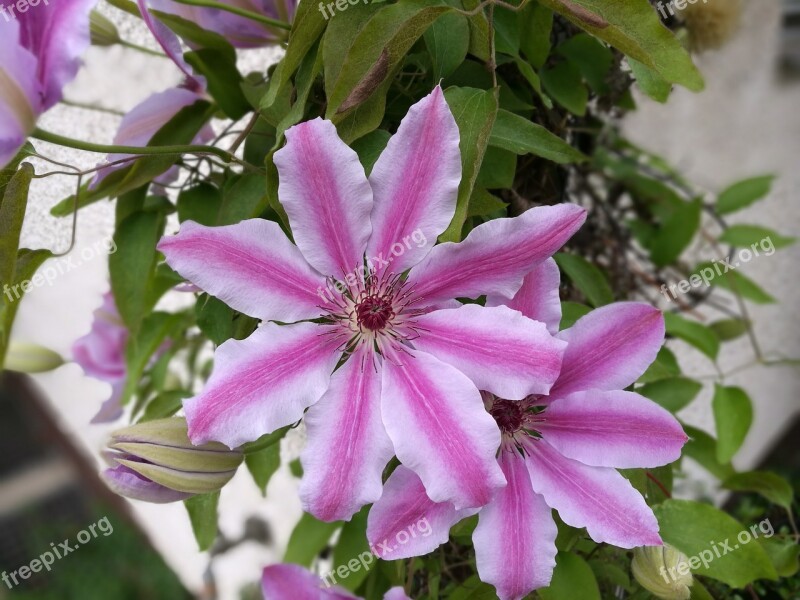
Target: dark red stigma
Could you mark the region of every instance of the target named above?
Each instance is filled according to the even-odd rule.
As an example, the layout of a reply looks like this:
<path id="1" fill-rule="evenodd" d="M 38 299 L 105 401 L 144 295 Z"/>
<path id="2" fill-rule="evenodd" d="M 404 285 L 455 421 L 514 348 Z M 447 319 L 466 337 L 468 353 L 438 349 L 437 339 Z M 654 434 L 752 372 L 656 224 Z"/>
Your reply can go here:
<path id="1" fill-rule="evenodd" d="M 489 412 L 495 420 L 500 428 L 502 433 L 512 435 L 521 429 L 524 423 L 525 411 L 525 407 L 524 402 L 511 401 L 507 400 L 496 400 Z"/>
<path id="2" fill-rule="evenodd" d="M 374 295 L 364 298 L 356 307 L 356 315 L 360 326 L 372 331 L 382 330 L 394 315 L 390 299 L 383 296 Z"/>

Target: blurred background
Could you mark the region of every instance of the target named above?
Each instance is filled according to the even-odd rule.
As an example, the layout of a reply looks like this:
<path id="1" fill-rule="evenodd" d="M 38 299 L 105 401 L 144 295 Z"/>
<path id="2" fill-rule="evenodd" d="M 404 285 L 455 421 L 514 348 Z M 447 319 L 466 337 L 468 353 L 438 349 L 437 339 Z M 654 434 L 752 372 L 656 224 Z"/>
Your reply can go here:
<path id="1" fill-rule="evenodd" d="M 96 475 L 102 464 L 99 454 L 113 426 L 88 424 L 108 392 L 107 384 L 85 377 L 79 367 L 69 363 L 52 372 L 29 378 L 6 373 L 0 383 L 0 571 L 14 571 L 46 550 L 107 516 L 114 533 L 98 536 L 52 567 L 11 589 L 0 582 L 0 598 L 161 599 L 251 597 L 262 566 L 280 560 L 289 535 L 301 513 L 294 479 L 285 466 L 271 479 L 266 498 L 261 497 L 244 468 L 222 492 L 220 529 L 226 541 L 214 557 L 198 551 L 183 504 L 152 505 L 124 500 L 107 491 Z M 748 176 L 775 173 L 778 177 L 770 198 L 735 215 L 735 222 L 755 221 L 791 236 L 800 233 L 800 1 L 754 0 L 745 3 L 741 29 L 727 46 L 696 57 L 708 87 L 701 95 L 677 89 L 665 106 L 638 97 L 639 109 L 626 117 L 624 133 L 641 146 L 665 157 L 692 181 L 712 193 Z M 34 288 L 23 300 L 12 338 L 47 346 L 68 357 L 72 342 L 89 331 L 93 313 L 108 288 L 106 258 L 97 248 L 113 231 L 113 204 L 104 201 L 81 211 L 77 225 L 77 245 L 63 261 L 63 273 L 50 284 Z M 122 114 L 148 96 L 179 83 L 179 73 L 170 61 L 116 45 L 88 50 L 80 76 L 65 92 L 70 105 L 56 107 L 42 118 L 41 127 L 75 138 L 110 144 Z M 735 371 L 725 383 L 746 388 L 755 403 L 755 423 L 735 463 L 740 469 L 771 468 L 800 480 L 800 376 L 796 367 L 740 368 L 752 361 L 752 348 L 743 340 L 725 345 L 719 361 L 723 372 Z M 800 358 L 800 311 L 796 311 L 800 263 L 800 246 L 793 246 L 771 256 L 760 256 L 742 268 L 744 273 L 769 290 L 780 302 L 750 308 L 764 352 Z M 72 221 L 50 217 L 49 209 L 72 192 L 73 179 L 53 177 L 35 182 L 21 244 L 61 252 L 70 246 Z M 726 501 L 700 467 L 686 461 L 687 478 L 676 484 L 676 497 L 711 497 L 718 502 Z M 156 50 L 142 22 L 102 3 L 99 9 L 118 26 L 123 38 Z M 698 352 L 678 341 L 669 341 L 687 375 L 700 379 L 715 375 Z M 680 414 L 687 423 L 714 433 L 709 389 Z M 59 161 L 91 168 L 101 156 L 41 145 L 43 152 Z M 241 71 L 263 70 L 278 58 L 277 51 L 242 52 Z M 295 459 L 302 444 L 302 430 L 294 430 L 284 442 L 284 458 Z"/>

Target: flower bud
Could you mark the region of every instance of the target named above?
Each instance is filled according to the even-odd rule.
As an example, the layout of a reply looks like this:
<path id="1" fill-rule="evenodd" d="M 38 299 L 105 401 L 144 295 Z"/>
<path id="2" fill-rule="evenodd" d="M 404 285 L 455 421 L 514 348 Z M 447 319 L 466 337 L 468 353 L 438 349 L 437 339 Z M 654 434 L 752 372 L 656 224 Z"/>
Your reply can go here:
<path id="1" fill-rule="evenodd" d="M 121 40 L 117 29 L 111 21 L 96 10 L 92 10 L 90 14 L 90 37 L 92 45 L 101 46 L 110 46 L 119 43 Z"/>
<path id="2" fill-rule="evenodd" d="M 689 43 L 693 51 L 700 52 L 711 49 L 718 49 L 725 45 L 735 34 L 739 28 L 741 20 L 742 8 L 741 0 L 700 0 L 689 4 L 679 12 L 679 16 L 684 22 L 688 33 Z"/>
<path id="3" fill-rule="evenodd" d="M 6 358 L 5 368 L 12 371 L 27 373 L 39 373 L 52 370 L 64 364 L 64 359 L 57 353 L 47 348 L 31 343 L 11 341 Z"/>
<path id="4" fill-rule="evenodd" d="M 632 563 L 632 571 L 635 578 L 644 588 L 661 600 L 688 600 L 691 595 L 690 588 L 694 582 L 688 566 L 688 558 L 675 548 L 666 544 L 659 547 L 641 547 L 634 549 L 634 555 Z"/>
<path id="5" fill-rule="evenodd" d="M 209 443 L 198 446 L 193 445 L 188 437 L 186 420 L 180 417 L 173 417 L 133 425 L 114 432 L 106 456 L 111 466 L 102 475 L 110 488 L 120 495 L 149 502 L 162 503 L 183 500 L 194 495 L 218 491 L 232 478 L 243 459 L 242 453 L 218 443 Z"/>

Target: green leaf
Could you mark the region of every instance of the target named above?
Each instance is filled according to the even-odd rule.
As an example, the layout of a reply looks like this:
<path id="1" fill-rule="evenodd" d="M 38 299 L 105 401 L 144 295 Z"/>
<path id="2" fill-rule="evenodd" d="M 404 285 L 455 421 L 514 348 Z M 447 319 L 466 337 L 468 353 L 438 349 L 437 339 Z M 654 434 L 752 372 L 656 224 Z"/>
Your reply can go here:
<path id="1" fill-rule="evenodd" d="M 715 333 L 719 340 L 723 342 L 735 339 L 745 334 L 748 330 L 749 326 L 748 322 L 742 319 L 734 318 L 714 322 L 709 325 L 710 329 Z"/>
<path id="2" fill-rule="evenodd" d="M 717 458 L 719 462 L 724 463 L 729 462 L 740 448 L 746 437 L 752 423 L 753 411 L 751 400 L 745 391 L 737 387 L 726 387 L 716 384 L 712 404 L 715 420 L 718 440 L 717 447 Z"/>
<path id="3" fill-rule="evenodd" d="M 200 551 L 206 551 L 212 546 L 216 538 L 218 530 L 217 521 L 218 504 L 220 491 L 194 496 L 184 501 Z"/>
<path id="4" fill-rule="evenodd" d="M 267 486 L 271 478 L 279 468 L 281 463 L 280 448 L 280 443 L 275 443 L 258 451 L 245 454 L 245 463 L 262 495 L 266 496 L 266 492 Z"/>
<path id="5" fill-rule="evenodd" d="M 222 199 L 220 189 L 206 182 L 202 182 L 197 185 L 183 190 L 179 194 L 177 200 L 177 207 L 178 217 L 180 222 L 191 220 L 207 226 L 216 226 Z"/>
<path id="6" fill-rule="evenodd" d="M 678 39 L 663 25 L 657 13 L 647 0 L 627 0 L 623 2 L 609 2 L 605 0 L 539 0 L 541 4 L 561 14 L 577 26 L 613 46 L 628 56 L 636 59 L 655 71 L 665 80 L 682 85 L 693 91 L 700 91 L 704 86 L 702 77 Z"/>
<path id="7" fill-rule="evenodd" d="M 594 574 L 588 563 L 578 555 L 560 551 L 556 557 L 556 565 L 550 585 L 537 591 L 542 600 L 574 600 L 578 597 L 582 600 L 601 600 L 599 588 Z"/>
<path id="8" fill-rule="evenodd" d="M 720 480 L 724 480 L 733 475 L 735 471 L 729 462 L 721 463 L 717 457 L 717 441 L 707 433 L 703 431 L 687 425 L 683 424 L 684 431 L 691 438 L 683 448 L 683 455 L 691 458 Z"/>
<path id="9" fill-rule="evenodd" d="M 465 60 L 469 45 L 469 22 L 465 16 L 457 13 L 441 15 L 424 34 L 424 39 L 433 63 L 433 80 L 437 82 L 453 73 L 458 66 Z"/>
<path id="10" fill-rule="evenodd" d="M 559 267 L 583 294 L 592 306 L 597 307 L 612 303 L 614 299 L 613 291 L 604 274 L 600 269 L 582 257 L 573 254 L 559 253 L 554 256 Z"/>
<path id="11" fill-rule="evenodd" d="M 222 192 L 222 201 L 217 221 L 218 225 L 225 225 L 238 223 L 243 220 L 258 217 L 269 205 L 266 190 L 266 181 L 263 175 L 251 172 L 235 176 L 227 180 Z"/>
<path id="12" fill-rule="evenodd" d="M 367 577 L 370 567 L 377 559 L 371 552 L 366 536 L 368 507 L 364 507 L 348 522 L 344 524 L 340 535 L 333 552 L 333 560 L 331 573 L 341 569 L 347 573 L 345 577 L 337 580 L 337 585 L 354 592 Z"/>
<path id="13" fill-rule="evenodd" d="M 14 273 L 22 226 L 26 210 L 30 185 L 34 174 L 34 168 L 26 162 L 11 178 L 0 201 L 0 284 L 11 283 Z"/>
<path id="14" fill-rule="evenodd" d="M 640 377 L 639 382 L 645 384 L 664 379 L 679 376 L 681 372 L 678 362 L 673 352 L 665 347 L 661 347 L 655 361 L 650 366 L 645 373 Z"/>
<path id="15" fill-rule="evenodd" d="M 374 165 L 385 148 L 392 135 L 387 131 L 382 129 L 377 129 L 355 141 L 352 145 L 353 150 L 357 153 L 367 176 L 369 176 Z"/>
<path id="16" fill-rule="evenodd" d="M 572 62 L 564 61 L 552 68 L 541 70 L 540 77 L 545 91 L 557 102 L 572 113 L 578 116 L 585 116 L 589 97 L 589 93 L 583 82 L 583 78 L 579 67 Z"/>
<path id="17" fill-rule="evenodd" d="M 497 90 L 488 91 L 471 88 L 451 87 L 445 93 L 445 98 L 458 125 L 460 136 L 459 146 L 461 151 L 462 175 L 459 187 L 455 214 L 448 228 L 440 237 L 440 241 L 457 242 L 461 240 L 462 229 L 467 217 L 470 200 L 493 128 L 498 109 Z"/>
<path id="18" fill-rule="evenodd" d="M 382 84 L 390 81 L 390 77 L 403 60 L 407 52 L 437 18 L 453 9 L 438 0 L 401 0 L 395 4 L 385 5 L 370 19 L 355 38 L 343 62 L 341 71 L 328 95 L 327 117 L 337 123 L 343 119 L 341 115 L 364 103 L 380 88 L 382 101 L 387 87 Z"/>
<path id="19" fill-rule="evenodd" d="M 612 52 L 607 46 L 588 34 L 581 33 L 573 36 L 558 46 L 557 52 L 578 67 L 583 77 L 597 94 L 606 94 L 609 90 L 607 79 L 614 60 Z"/>
<path id="20" fill-rule="evenodd" d="M 509 151 L 492 146 L 490 141 L 490 145 L 487 149 L 477 179 L 477 184 L 488 189 L 510 189 L 513 185 L 517 163 L 517 158 L 515 154 Z"/>
<path id="21" fill-rule="evenodd" d="M 183 18 L 179 16 L 151 9 L 150 12 L 160 21 L 166 25 L 177 35 L 189 43 L 194 48 L 210 48 L 222 53 L 225 57 L 231 61 L 235 61 L 236 57 L 236 51 L 224 36 L 201 27 L 194 22 Z"/>
<path id="22" fill-rule="evenodd" d="M 292 532 L 289 540 L 284 558 L 284 562 L 297 564 L 309 567 L 318 554 L 327 547 L 332 535 L 342 526 L 341 522 L 326 523 L 318 520 L 308 513 L 304 513 Z"/>
<path id="23" fill-rule="evenodd" d="M 656 72 L 642 63 L 630 57 L 627 60 L 633 74 L 640 90 L 645 94 L 654 100 L 660 103 L 666 103 L 672 90 L 672 85 L 664 79 Z"/>
<path id="24" fill-rule="evenodd" d="M 713 285 L 730 291 L 735 294 L 759 304 L 768 304 L 775 303 L 776 299 L 763 289 L 751 279 L 737 271 L 731 270 L 725 265 L 719 262 L 715 263 L 711 263 L 706 262 L 699 265 L 693 270 L 693 275 L 699 275 L 704 271 L 711 271 L 711 277 L 703 280 L 710 280 Z M 734 269 L 739 267 L 740 263 L 737 261 L 732 264 Z M 718 268 L 715 270 L 715 264 Z"/>
<path id="25" fill-rule="evenodd" d="M 651 258 L 658 267 L 664 267 L 675 262 L 690 243 L 699 229 L 702 206 L 702 201 L 698 199 L 691 202 L 683 203 L 673 211 L 670 216 L 657 231 L 650 243 Z"/>
<path id="26" fill-rule="evenodd" d="M 664 316 L 666 327 L 666 333 L 679 338 L 693 346 L 705 354 L 712 360 L 716 360 L 719 350 L 720 344 L 719 340 L 710 328 L 694 321 L 691 321 L 673 313 L 665 313 Z"/>
<path id="27" fill-rule="evenodd" d="M 692 402 L 702 388 L 702 384 L 696 381 L 683 377 L 675 377 L 673 378 L 666 378 L 647 384 L 636 390 L 637 392 L 654 401 L 671 412 L 678 412 Z"/>
<path id="28" fill-rule="evenodd" d="M 718 460 L 723 463 L 730 461 L 739 449 L 744 441 L 752 423 L 753 414 L 752 403 L 746 392 L 739 387 L 726 387 L 716 384 L 712 403 L 718 435 L 717 456 Z"/>
<path id="29" fill-rule="evenodd" d="M 469 204 L 467 213 L 467 217 L 485 217 L 491 215 L 500 211 L 504 211 L 508 205 L 489 192 L 485 188 L 479 187 L 475 187 L 469 200 Z"/>
<path id="30" fill-rule="evenodd" d="M 743 543 L 744 534 L 739 538 L 741 531 L 752 537 L 749 531 L 729 515 L 709 505 L 691 501 L 670 499 L 655 507 L 654 511 L 660 525 L 660 534 L 664 541 L 675 547 L 690 558 L 690 565 L 695 573 L 721 581 L 738 589 L 760 578 L 777 579 L 777 574 L 769 558 L 760 544 L 751 539 L 748 543 Z M 717 544 L 726 540 L 732 548 L 728 552 Z M 715 556 L 714 547 L 720 551 L 720 556 Z"/>
<path id="31" fill-rule="evenodd" d="M 563 330 L 571 327 L 582 317 L 590 313 L 592 309 L 588 306 L 579 303 L 567 301 L 561 303 L 562 311 L 562 316 L 560 324 L 560 329 Z"/>
<path id="32" fill-rule="evenodd" d="M 770 247 L 775 249 L 779 249 L 794 244 L 797 238 L 784 236 L 770 229 L 760 226 L 743 224 L 741 225 L 733 225 L 727 228 L 719 238 L 720 242 L 727 243 L 738 247 L 745 248 L 760 247 L 762 251 L 766 252 L 770 251 Z M 765 242 L 767 247 L 763 247 Z"/>
<path id="33" fill-rule="evenodd" d="M 219 345 L 226 341 L 234 336 L 234 311 L 223 302 L 215 297 L 205 294 L 203 294 L 198 297 L 195 307 L 196 324 L 199 328 L 215 345 Z"/>
<path id="34" fill-rule="evenodd" d="M 185 59 L 194 69 L 205 77 L 208 83 L 208 91 L 225 114 L 234 121 L 239 119 L 249 112 L 251 107 L 242 90 L 243 79 L 236 66 L 235 57 L 231 57 L 216 49 L 210 48 L 204 48 L 185 53 Z"/>
<path id="35" fill-rule="evenodd" d="M 750 471 L 735 474 L 724 481 L 722 487 L 734 491 L 758 493 L 771 502 L 791 511 L 794 495 L 792 486 L 787 480 L 771 472 L 757 471 Z"/>
<path id="36" fill-rule="evenodd" d="M 521 12 L 522 28 L 520 47 L 532 66 L 538 69 L 544 65 L 550 53 L 551 46 L 550 42 L 553 23 L 553 11 L 537 3 L 530 2 Z"/>
<path id="37" fill-rule="evenodd" d="M 719 195 L 716 206 L 717 212 L 721 214 L 726 214 L 740 210 L 767 196 L 771 190 L 772 184 L 775 177 L 772 175 L 766 175 L 743 180 L 732 185 L 726 189 Z"/>
<path id="38" fill-rule="evenodd" d="M 504 149 L 519 155 L 533 154 L 561 164 L 581 162 L 587 159 L 585 155 L 545 128 L 507 110 L 499 109 L 489 141 L 490 146 Z"/>
<path id="39" fill-rule="evenodd" d="M 169 417 L 173 415 L 181 409 L 183 400 L 192 396 L 191 392 L 184 390 L 170 390 L 162 392 L 148 402 L 140 421 L 143 422 Z"/>
<path id="40" fill-rule="evenodd" d="M 797 542 L 790 540 L 782 540 L 770 537 L 771 538 L 760 537 L 758 540 L 769 557 L 779 576 L 787 578 L 796 575 L 800 569 L 800 546 Z"/>

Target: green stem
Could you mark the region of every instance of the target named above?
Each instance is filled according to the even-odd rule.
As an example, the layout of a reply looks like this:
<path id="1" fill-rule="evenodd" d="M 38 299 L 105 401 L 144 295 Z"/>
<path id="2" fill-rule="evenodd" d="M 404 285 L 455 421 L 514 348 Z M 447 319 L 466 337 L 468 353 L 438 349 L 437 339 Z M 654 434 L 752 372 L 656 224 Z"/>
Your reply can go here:
<path id="1" fill-rule="evenodd" d="M 150 146 L 141 147 L 137 146 L 103 145 L 70 138 L 37 128 L 30 137 L 59 145 L 85 151 L 103 154 L 159 155 L 182 154 L 214 155 L 226 162 L 239 162 L 235 157 L 226 151 L 212 146 L 196 145 Z"/>
<path id="2" fill-rule="evenodd" d="M 270 18 L 255 12 L 211 0 L 175 0 L 177 3 L 194 6 L 217 9 L 237 15 L 267 25 L 287 30 L 291 30 L 291 24 L 279 20 Z"/>
<path id="3" fill-rule="evenodd" d="M 119 44 L 127 48 L 135 50 L 148 55 L 156 56 L 161 58 L 165 58 L 165 55 L 162 53 L 124 40 L 120 40 Z"/>

